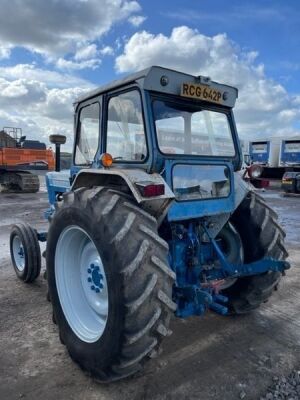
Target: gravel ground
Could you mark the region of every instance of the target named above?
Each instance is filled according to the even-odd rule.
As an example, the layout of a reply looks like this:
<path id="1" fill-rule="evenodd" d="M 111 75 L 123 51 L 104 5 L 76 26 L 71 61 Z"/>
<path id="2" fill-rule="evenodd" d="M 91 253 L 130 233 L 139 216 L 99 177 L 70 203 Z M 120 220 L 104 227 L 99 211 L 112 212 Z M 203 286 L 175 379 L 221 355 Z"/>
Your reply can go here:
<path id="1" fill-rule="evenodd" d="M 283 198 L 275 191 L 262 194 L 268 202 L 278 213 L 282 224 L 287 232 L 286 242 L 290 255 L 289 259 L 293 266 L 270 301 L 255 312 L 241 317 L 223 317 L 214 313 L 207 313 L 203 318 L 195 317 L 183 320 L 174 318 L 171 325 L 173 335 L 164 342 L 164 350 L 160 357 L 150 362 L 139 376 L 109 385 L 99 385 L 83 373 L 70 359 L 65 348 L 59 341 L 56 326 L 52 324 L 51 305 L 46 300 L 46 283 L 41 275 L 33 285 L 25 285 L 17 279 L 12 268 L 8 248 L 9 232 L 13 223 L 24 220 L 41 230 L 47 226 L 43 218 L 43 212 L 47 205 L 47 197 L 44 189 L 38 194 L 17 195 L 0 193 L 0 400 L 153 400 L 232 400 L 287 399 L 300 399 L 298 392 L 300 361 L 300 198 Z"/>
<path id="2" fill-rule="evenodd" d="M 273 379 L 274 383 L 268 390 L 266 396 L 260 398 L 260 400 L 286 400 L 284 399 L 291 400 L 296 400 L 300 399 L 300 371 L 294 370 L 291 374 L 286 377 L 280 377 L 274 376 Z"/>
<path id="3" fill-rule="evenodd" d="M 282 195 L 277 193 L 267 192 L 264 194 L 266 198 L 275 199 L 275 208 L 279 215 L 282 224 L 286 229 L 288 237 L 287 239 L 298 246 L 299 249 L 300 236 L 298 228 L 299 228 L 300 200 L 300 195 Z M 268 389 L 265 396 L 259 398 L 262 400 L 300 400 L 300 358 L 299 360 L 298 369 L 294 369 L 289 375 L 283 376 L 273 376 L 273 382 Z M 289 202 L 292 197 L 299 203 L 295 205 L 295 210 L 297 213 L 298 218 L 295 219 L 294 223 L 290 220 L 284 218 L 283 208 L 284 208 L 280 201 L 285 198 Z M 290 229 L 291 226 L 297 229 Z"/>

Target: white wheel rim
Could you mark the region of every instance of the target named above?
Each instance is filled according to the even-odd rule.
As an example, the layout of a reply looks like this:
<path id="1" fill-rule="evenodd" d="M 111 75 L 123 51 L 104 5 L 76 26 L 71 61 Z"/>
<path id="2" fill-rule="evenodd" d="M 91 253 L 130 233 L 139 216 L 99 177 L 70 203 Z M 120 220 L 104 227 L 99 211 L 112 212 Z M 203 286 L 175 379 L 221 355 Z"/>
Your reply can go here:
<path id="1" fill-rule="evenodd" d="M 73 331 L 79 338 L 85 342 L 90 343 L 96 342 L 103 334 L 106 324 L 108 316 L 108 299 L 107 282 L 102 260 L 94 243 L 88 234 L 81 228 L 77 226 L 69 226 L 63 230 L 57 243 L 55 257 L 55 273 L 57 290 L 61 306 L 68 323 Z"/>
<path id="2" fill-rule="evenodd" d="M 17 236 L 14 236 L 12 246 L 13 255 L 16 267 L 20 272 L 24 271 L 25 265 L 25 254 L 24 247 L 21 240 L 19 236 L 15 235 Z"/>

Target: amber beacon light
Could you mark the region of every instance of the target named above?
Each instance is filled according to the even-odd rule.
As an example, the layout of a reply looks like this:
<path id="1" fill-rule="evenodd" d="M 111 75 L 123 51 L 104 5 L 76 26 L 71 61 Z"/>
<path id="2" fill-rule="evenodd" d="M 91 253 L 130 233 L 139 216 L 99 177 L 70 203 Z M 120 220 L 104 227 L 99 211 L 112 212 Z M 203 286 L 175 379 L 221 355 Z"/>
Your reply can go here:
<path id="1" fill-rule="evenodd" d="M 107 153 L 103 153 L 100 157 L 100 160 L 101 164 L 105 167 L 109 167 L 111 166 L 113 162 L 113 158 L 111 154 Z"/>

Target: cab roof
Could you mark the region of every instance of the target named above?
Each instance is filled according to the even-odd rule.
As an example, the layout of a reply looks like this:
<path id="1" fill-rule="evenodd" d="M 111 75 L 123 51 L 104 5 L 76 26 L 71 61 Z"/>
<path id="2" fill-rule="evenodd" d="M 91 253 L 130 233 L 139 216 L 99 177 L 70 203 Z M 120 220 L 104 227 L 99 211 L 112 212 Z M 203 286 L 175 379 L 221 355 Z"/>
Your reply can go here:
<path id="1" fill-rule="evenodd" d="M 222 96 L 220 104 L 231 108 L 234 107 L 236 99 L 238 96 L 238 90 L 231 86 L 218 83 L 210 80 L 210 78 L 202 76 L 195 76 L 174 70 L 158 66 L 153 66 L 125 77 L 119 80 L 115 80 L 83 95 L 76 99 L 74 106 L 80 103 L 110 91 L 116 90 L 128 85 L 136 83 L 141 89 L 163 93 L 167 94 L 180 95 L 181 91 L 182 85 L 188 83 L 192 85 L 204 85 L 208 87 L 219 91 L 226 94 L 226 96 Z M 162 84 L 162 78 L 167 82 L 166 86 Z"/>

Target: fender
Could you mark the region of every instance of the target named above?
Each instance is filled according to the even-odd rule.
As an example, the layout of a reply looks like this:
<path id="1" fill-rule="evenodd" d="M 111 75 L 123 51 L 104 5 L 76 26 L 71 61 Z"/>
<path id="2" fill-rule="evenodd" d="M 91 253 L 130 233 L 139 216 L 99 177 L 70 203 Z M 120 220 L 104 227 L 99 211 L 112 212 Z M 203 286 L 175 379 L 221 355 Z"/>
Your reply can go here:
<path id="1" fill-rule="evenodd" d="M 174 194 L 160 174 L 156 173 L 150 174 L 138 169 L 92 169 L 81 169 L 76 176 L 71 188 L 73 191 L 81 187 L 105 186 L 114 188 L 118 191 L 125 191 L 129 190 L 136 201 L 142 208 L 156 218 L 159 224 L 161 223 L 167 213 L 170 206 L 174 199 Z M 152 184 L 163 184 L 165 188 L 165 193 L 162 195 L 149 198 L 143 197 L 135 184 L 146 182 Z"/>
<path id="2" fill-rule="evenodd" d="M 234 178 L 235 198 L 235 210 L 237 209 L 248 193 L 249 191 L 253 191 L 254 187 L 252 186 L 250 182 L 245 181 L 243 178 L 243 171 L 239 171 L 234 173 Z"/>

